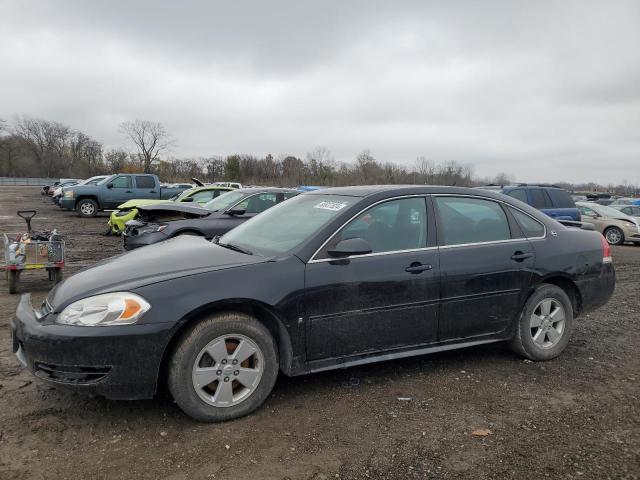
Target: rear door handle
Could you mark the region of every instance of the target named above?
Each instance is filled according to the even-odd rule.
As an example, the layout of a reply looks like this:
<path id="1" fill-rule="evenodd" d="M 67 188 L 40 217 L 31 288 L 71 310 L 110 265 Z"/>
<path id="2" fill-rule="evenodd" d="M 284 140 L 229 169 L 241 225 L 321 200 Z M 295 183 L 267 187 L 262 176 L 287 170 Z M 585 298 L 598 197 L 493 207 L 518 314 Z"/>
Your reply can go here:
<path id="1" fill-rule="evenodd" d="M 154 190 L 151 190 L 150 193 L 158 193 Z"/>
<path id="2" fill-rule="evenodd" d="M 422 264 L 418 262 L 413 262 L 411 265 L 406 268 L 405 267 L 405 271 L 409 273 L 416 274 L 421 273 L 421 272 L 430 270 L 433 268 L 432 265 L 428 264 Z"/>
<path id="3" fill-rule="evenodd" d="M 126 193 L 134 193 L 130 190 L 127 190 Z"/>
<path id="4" fill-rule="evenodd" d="M 533 253 L 525 253 L 520 251 L 516 251 L 510 258 L 515 261 L 517 262 L 521 262 L 525 260 L 526 259 L 533 257 Z"/>

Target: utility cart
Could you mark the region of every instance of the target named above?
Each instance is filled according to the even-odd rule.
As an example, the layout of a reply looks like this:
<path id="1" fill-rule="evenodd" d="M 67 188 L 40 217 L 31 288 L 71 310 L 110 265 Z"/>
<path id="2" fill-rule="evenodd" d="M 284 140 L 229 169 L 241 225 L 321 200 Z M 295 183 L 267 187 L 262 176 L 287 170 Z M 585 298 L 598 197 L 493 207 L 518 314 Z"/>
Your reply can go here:
<path id="1" fill-rule="evenodd" d="M 48 272 L 49 280 L 57 284 L 62 280 L 65 254 L 65 242 L 55 229 L 51 231 L 32 231 L 31 220 L 38 213 L 34 210 L 20 210 L 16 214 L 24 219 L 27 225 L 27 233 L 3 234 L 5 259 L 4 267 L 9 290 L 9 293 L 14 294 L 17 290 L 21 272 L 25 270 L 44 269 Z"/>

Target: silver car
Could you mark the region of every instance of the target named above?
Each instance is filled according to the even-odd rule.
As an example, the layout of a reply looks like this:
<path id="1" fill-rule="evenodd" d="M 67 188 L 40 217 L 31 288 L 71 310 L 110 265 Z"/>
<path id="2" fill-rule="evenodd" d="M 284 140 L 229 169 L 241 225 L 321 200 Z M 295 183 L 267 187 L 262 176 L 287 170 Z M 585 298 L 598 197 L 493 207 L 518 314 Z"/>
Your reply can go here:
<path id="1" fill-rule="evenodd" d="M 593 202 L 577 202 L 576 205 L 580 211 L 583 222 L 590 223 L 594 225 L 596 229 L 602 233 L 608 242 L 613 245 L 621 245 L 626 242 L 640 243 L 640 224 L 638 220 L 614 208 L 597 204 Z"/>

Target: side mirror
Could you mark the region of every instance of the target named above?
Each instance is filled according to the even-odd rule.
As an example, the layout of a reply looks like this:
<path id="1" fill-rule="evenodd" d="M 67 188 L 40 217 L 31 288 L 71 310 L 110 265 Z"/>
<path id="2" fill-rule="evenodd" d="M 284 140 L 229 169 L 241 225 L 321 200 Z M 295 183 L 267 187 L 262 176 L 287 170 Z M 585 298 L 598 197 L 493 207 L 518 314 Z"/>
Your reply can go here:
<path id="1" fill-rule="evenodd" d="M 360 255 L 372 253 L 373 249 L 369 242 L 362 238 L 357 237 L 343 240 L 339 242 L 332 248 L 327 251 L 328 255 L 335 257 L 346 257 L 354 255 Z"/>
<path id="2" fill-rule="evenodd" d="M 228 210 L 224 213 L 234 216 L 240 216 L 245 214 L 247 210 L 239 208 L 235 208 L 233 209 Z"/>
<path id="3" fill-rule="evenodd" d="M 192 202 L 194 201 L 193 197 L 190 197 L 183 199 L 182 202 Z"/>
<path id="4" fill-rule="evenodd" d="M 109 189 L 112 189 L 114 187 L 113 183 L 109 183 L 105 186 Z"/>

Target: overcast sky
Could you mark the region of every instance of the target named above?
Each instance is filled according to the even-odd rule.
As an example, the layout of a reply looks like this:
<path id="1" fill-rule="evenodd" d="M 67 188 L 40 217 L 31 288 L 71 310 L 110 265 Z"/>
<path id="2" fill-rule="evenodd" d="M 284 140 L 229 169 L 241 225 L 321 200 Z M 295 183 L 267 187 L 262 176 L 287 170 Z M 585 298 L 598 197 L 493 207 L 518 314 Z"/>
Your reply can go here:
<path id="1" fill-rule="evenodd" d="M 303 155 L 318 145 L 326 146 L 339 161 L 350 161 L 365 148 L 378 159 L 409 165 L 420 155 L 439 161 L 452 160 L 473 164 L 478 175 L 490 176 L 505 170 L 521 181 L 587 181 L 640 183 L 640 1 L 438 1 L 252 1 L 41 1 L 0 0 L 0 119 L 22 114 L 60 121 L 91 135 L 109 147 L 127 144 L 118 132 L 118 123 L 135 118 L 161 121 L 177 140 L 173 156 L 205 156 L 234 153 Z"/>

